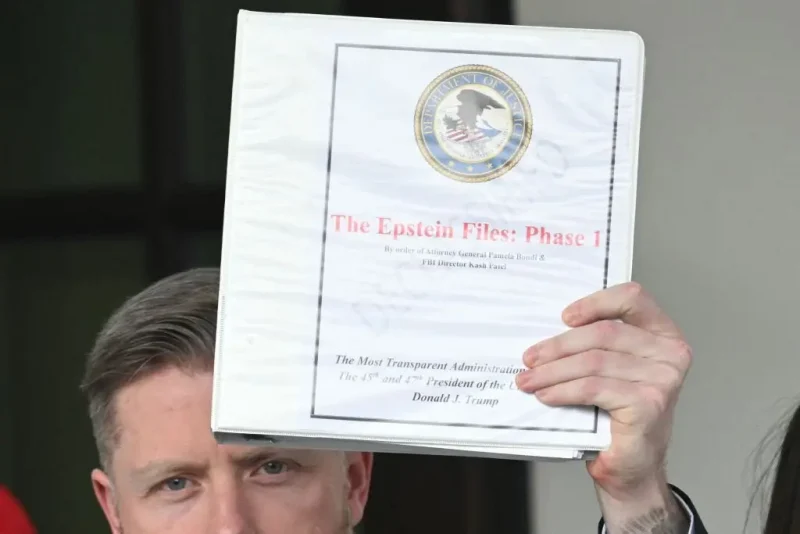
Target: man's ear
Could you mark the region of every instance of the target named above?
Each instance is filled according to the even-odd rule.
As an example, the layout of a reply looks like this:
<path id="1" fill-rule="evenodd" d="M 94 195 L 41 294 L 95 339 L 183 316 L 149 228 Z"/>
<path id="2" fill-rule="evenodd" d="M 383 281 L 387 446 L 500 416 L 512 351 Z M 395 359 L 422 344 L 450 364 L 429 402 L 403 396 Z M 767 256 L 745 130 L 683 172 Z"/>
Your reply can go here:
<path id="1" fill-rule="evenodd" d="M 348 503 L 349 507 L 351 523 L 353 525 L 359 524 L 363 518 L 365 508 L 367 503 L 371 480 L 374 457 L 372 453 L 347 453 L 347 474 L 349 485 Z"/>
<path id="2" fill-rule="evenodd" d="M 101 469 L 94 469 L 91 474 L 91 479 L 94 493 L 103 512 L 109 524 L 112 534 L 122 534 L 122 529 L 116 504 L 113 486 L 108 476 Z"/>

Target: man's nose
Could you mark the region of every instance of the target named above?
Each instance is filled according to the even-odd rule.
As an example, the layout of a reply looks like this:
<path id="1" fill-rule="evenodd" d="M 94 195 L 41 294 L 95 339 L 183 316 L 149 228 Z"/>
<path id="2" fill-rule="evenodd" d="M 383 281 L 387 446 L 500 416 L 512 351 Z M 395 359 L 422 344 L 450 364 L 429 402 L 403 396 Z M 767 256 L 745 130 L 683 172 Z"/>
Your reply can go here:
<path id="1" fill-rule="evenodd" d="M 256 534 L 252 528 L 247 503 L 243 491 L 237 484 L 230 482 L 217 485 L 213 494 L 212 513 L 213 517 L 211 522 L 213 526 L 210 531 L 214 534 Z"/>

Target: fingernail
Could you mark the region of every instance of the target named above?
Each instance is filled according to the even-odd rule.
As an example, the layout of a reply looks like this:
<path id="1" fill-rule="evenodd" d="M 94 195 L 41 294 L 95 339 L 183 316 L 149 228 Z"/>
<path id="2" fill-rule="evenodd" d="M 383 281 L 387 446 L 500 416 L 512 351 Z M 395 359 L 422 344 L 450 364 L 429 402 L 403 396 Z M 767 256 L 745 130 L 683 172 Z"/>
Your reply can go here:
<path id="1" fill-rule="evenodd" d="M 578 313 L 576 309 L 572 306 L 565 308 L 562 314 L 562 320 L 567 324 L 571 323 L 578 318 Z"/>
<path id="2" fill-rule="evenodd" d="M 538 400 L 544 404 L 547 404 L 547 399 L 551 391 L 551 388 L 545 388 L 539 390 L 535 392 L 535 395 Z"/>
<path id="3" fill-rule="evenodd" d="M 527 390 L 530 380 L 529 371 L 525 371 L 516 375 L 515 379 L 517 388 L 523 391 Z"/>
<path id="4" fill-rule="evenodd" d="M 533 367 L 539 354 L 539 345 L 537 344 L 527 349 L 523 355 L 523 362 L 529 367 Z"/>

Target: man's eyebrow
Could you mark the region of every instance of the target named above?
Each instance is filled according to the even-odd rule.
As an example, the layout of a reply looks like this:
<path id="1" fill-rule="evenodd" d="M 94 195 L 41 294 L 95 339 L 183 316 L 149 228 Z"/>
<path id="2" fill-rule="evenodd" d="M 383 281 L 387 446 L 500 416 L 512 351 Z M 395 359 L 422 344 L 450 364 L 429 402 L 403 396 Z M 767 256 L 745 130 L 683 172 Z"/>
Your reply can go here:
<path id="1" fill-rule="evenodd" d="M 189 475 L 200 476 L 208 471 L 208 463 L 186 461 L 182 458 L 154 460 L 132 471 L 132 478 L 137 485 L 146 485 L 166 479 L 172 476 L 180 476 Z M 304 457 L 304 451 L 267 448 L 254 448 L 243 453 L 235 455 L 230 460 L 240 468 L 256 467 L 258 464 L 267 462 L 273 459 L 286 456 L 295 457 Z"/>
<path id="2" fill-rule="evenodd" d="M 263 463 L 287 453 L 287 451 L 269 448 L 253 448 L 253 449 L 241 454 L 234 455 L 232 458 L 232 462 L 241 468 L 253 467 L 258 464 Z"/>
<path id="3" fill-rule="evenodd" d="M 207 470 L 207 465 L 203 463 L 194 463 L 179 459 L 164 459 L 162 460 L 154 460 L 139 468 L 133 470 L 132 476 L 136 482 L 142 482 L 147 483 L 157 481 L 174 475 L 185 474 L 199 475 Z"/>

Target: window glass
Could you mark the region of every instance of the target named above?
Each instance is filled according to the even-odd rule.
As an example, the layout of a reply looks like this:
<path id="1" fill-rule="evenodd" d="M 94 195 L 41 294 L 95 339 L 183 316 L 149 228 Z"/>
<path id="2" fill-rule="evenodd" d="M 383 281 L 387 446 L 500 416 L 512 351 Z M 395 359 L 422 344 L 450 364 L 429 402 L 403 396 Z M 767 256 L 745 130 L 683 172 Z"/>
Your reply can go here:
<path id="1" fill-rule="evenodd" d="M 237 14 L 241 10 L 268 12 L 299 12 L 323 14 L 337 14 L 339 6 L 339 0 L 255 0 L 243 1 L 217 0 L 195 0 L 183 3 L 186 81 L 188 166 L 190 179 L 196 183 L 215 184 L 224 183 L 226 174 L 231 95 Z"/>
<path id="2" fill-rule="evenodd" d="M 12 43 L 18 43 L 12 55 L 15 65 L 8 81 L 11 94 L 4 107 L 5 163 L 0 178 L 0 192 L 35 192 L 52 189 L 131 185 L 140 181 L 139 68 L 137 42 L 137 20 L 133 0 L 106 1 L 100 0 L 83 0 L 79 2 L 47 2 L 47 9 L 40 9 L 37 2 L 13 2 Z"/>
<path id="3" fill-rule="evenodd" d="M 190 235 L 185 237 L 184 249 L 186 257 L 187 268 L 196 267 L 219 267 L 221 255 L 221 232 L 214 232 L 212 233 L 202 233 Z"/>

